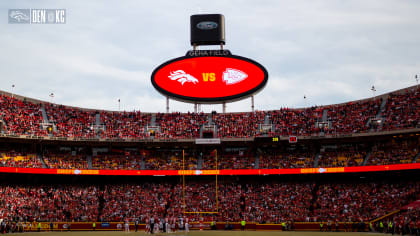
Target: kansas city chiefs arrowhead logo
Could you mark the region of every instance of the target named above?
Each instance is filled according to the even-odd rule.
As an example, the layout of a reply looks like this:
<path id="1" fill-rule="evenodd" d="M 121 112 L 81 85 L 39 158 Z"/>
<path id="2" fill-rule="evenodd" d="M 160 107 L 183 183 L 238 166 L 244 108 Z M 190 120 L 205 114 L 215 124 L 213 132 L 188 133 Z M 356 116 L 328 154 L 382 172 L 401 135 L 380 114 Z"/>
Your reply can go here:
<path id="1" fill-rule="evenodd" d="M 222 80 L 228 85 L 235 84 L 240 82 L 246 79 L 248 76 L 247 74 L 239 70 L 230 68 L 227 68 L 225 72 L 223 72 L 223 75 Z"/>
<path id="2" fill-rule="evenodd" d="M 171 72 L 169 76 L 168 76 L 170 79 L 176 81 L 180 82 L 183 86 L 185 82 L 191 82 L 194 84 L 198 83 L 199 82 L 198 79 L 197 79 L 191 75 L 186 73 L 182 70 L 178 70 Z"/>

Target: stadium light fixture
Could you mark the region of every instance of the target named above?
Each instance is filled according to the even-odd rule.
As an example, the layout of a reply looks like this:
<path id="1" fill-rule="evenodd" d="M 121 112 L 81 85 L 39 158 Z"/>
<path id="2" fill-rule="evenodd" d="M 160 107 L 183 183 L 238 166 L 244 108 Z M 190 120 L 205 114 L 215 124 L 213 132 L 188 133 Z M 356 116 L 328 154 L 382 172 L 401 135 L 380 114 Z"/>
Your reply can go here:
<path id="1" fill-rule="evenodd" d="M 12 97 L 11 95 L 12 99 L 14 96 L 14 91 L 15 85 L 13 83 L 11 87 L 12 87 L 12 95 L 11 93 Z"/>
<path id="2" fill-rule="evenodd" d="M 373 97 L 375 97 L 375 95 L 376 89 L 374 85 L 371 87 L 372 94 L 373 92 Z"/>
<path id="3" fill-rule="evenodd" d="M 51 103 L 53 103 L 53 100 L 54 96 L 55 96 L 53 92 L 52 91 L 49 95 L 49 96 L 51 99 Z"/>

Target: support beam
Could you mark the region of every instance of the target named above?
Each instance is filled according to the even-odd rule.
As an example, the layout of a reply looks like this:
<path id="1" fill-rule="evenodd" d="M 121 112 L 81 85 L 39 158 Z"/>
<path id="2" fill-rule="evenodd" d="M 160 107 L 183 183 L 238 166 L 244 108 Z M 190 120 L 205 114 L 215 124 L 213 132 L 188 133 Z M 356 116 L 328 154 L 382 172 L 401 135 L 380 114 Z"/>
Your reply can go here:
<path id="1" fill-rule="evenodd" d="M 254 96 L 251 96 L 251 107 L 253 113 L 254 111 Z"/>

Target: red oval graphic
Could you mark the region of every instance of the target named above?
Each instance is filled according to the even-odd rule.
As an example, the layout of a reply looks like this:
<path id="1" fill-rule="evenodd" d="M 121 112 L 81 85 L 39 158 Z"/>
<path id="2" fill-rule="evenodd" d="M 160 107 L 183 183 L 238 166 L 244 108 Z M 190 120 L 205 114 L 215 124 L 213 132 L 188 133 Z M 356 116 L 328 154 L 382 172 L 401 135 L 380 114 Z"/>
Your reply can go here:
<path id="1" fill-rule="evenodd" d="M 161 65 L 153 71 L 151 79 L 153 85 L 157 90 L 165 95 L 175 99 L 190 102 L 215 103 L 237 100 L 251 95 L 257 92 L 265 86 L 268 78 L 268 74 L 265 68 L 258 63 L 250 59 L 233 55 L 227 56 L 215 56 L 181 57 L 168 61 Z"/>

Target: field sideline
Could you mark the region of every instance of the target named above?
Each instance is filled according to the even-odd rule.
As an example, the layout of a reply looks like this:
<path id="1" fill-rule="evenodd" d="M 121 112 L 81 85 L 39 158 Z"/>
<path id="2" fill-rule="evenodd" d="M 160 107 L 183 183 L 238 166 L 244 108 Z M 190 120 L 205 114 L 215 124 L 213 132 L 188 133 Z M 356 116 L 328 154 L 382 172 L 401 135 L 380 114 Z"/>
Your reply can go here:
<path id="1" fill-rule="evenodd" d="M 380 233 L 344 232 L 328 232 L 306 231 L 289 231 L 285 232 L 279 231 L 191 231 L 188 233 L 182 232 L 174 233 L 166 234 L 168 233 L 152 234 L 155 235 L 178 235 L 201 236 L 211 236 L 215 235 L 220 236 L 263 236 L 267 235 L 300 236 L 318 236 L 326 235 L 331 236 L 350 235 L 354 236 L 365 235 L 369 235 L 373 236 L 380 235 L 385 235 Z M 23 234 L 28 236 L 129 236 L 146 235 L 150 235 L 142 231 L 136 232 L 132 231 L 128 233 L 121 231 L 95 231 L 97 232 L 89 231 L 74 231 L 70 232 L 27 232 Z"/>

